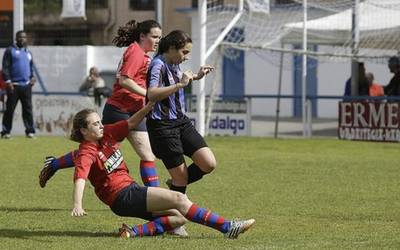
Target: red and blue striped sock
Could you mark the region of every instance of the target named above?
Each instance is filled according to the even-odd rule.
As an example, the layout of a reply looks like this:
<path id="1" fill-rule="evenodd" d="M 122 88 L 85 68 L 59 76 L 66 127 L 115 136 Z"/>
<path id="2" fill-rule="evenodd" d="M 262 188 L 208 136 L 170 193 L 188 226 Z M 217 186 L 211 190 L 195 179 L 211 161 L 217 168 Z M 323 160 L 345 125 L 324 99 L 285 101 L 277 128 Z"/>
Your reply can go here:
<path id="1" fill-rule="evenodd" d="M 204 208 L 198 207 L 197 205 L 193 204 L 192 205 L 185 216 L 190 221 L 205 225 L 209 227 L 211 227 L 223 233 L 227 233 L 230 226 L 230 221 L 224 219 L 223 217 L 211 212 L 211 211 Z"/>
<path id="2" fill-rule="evenodd" d="M 159 235 L 164 233 L 164 232 L 172 230 L 172 228 L 169 222 L 169 220 L 167 216 L 163 216 L 155 219 L 154 220 L 147 223 L 133 226 L 132 229 L 137 237 L 150 236 Z"/>
<path id="3" fill-rule="evenodd" d="M 76 150 L 68 153 L 52 161 L 50 164 L 55 171 L 56 171 L 59 169 L 74 167 L 74 160 L 76 156 L 77 156 L 79 151 L 77 150 Z"/>
<path id="4" fill-rule="evenodd" d="M 155 163 L 155 161 L 147 161 L 141 160 L 140 163 L 140 173 L 142 181 L 145 186 L 158 187 L 160 186 L 160 184 L 156 168 Z"/>

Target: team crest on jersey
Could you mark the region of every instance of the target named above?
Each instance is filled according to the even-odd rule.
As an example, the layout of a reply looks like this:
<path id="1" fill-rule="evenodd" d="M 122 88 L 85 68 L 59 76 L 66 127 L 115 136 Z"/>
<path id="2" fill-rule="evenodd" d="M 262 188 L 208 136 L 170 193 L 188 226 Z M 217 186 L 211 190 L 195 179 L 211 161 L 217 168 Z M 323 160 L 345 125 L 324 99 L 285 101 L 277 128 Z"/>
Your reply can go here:
<path id="1" fill-rule="evenodd" d="M 104 167 L 107 173 L 109 174 L 114 170 L 120 166 L 123 160 L 123 157 L 121 151 L 118 149 L 112 153 L 109 157 L 106 157 L 103 152 L 99 152 L 99 156 L 100 158 L 103 162 Z"/>

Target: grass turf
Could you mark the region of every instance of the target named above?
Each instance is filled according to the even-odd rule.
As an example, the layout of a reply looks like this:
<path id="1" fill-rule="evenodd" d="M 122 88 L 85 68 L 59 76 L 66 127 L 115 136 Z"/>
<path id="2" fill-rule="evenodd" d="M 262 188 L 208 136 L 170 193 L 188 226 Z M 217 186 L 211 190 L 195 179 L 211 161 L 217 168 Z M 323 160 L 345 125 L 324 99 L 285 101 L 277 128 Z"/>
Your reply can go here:
<path id="1" fill-rule="evenodd" d="M 354 142 L 323 139 L 303 140 L 232 137 L 211 137 L 206 139 L 217 157 L 218 167 L 214 172 L 188 188 L 188 197 L 201 206 L 209 208 L 227 218 L 256 218 L 256 226 L 236 240 L 224 239 L 220 232 L 188 222 L 187 229 L 191 237 L 186 239 L 164 236 L 125 240 L 115 237 L 120 223 L 136 224 L 144 221 L 133 218 L 121 218 L 113 214 L 110 209 L 98 200 L 91 185 L 87 183 L 84 198 L 84 207 L 89 215 L 82 218 L 72 218 L 70 214 L 72 206 L 72 169 L 59 171 L 42 190 L 38 184 L 38 175 L 45 155 L 59 155 L 76 148 L 77 144 L 60 137 L 40 137 L 34 141 L 21 137 L 14 137 L 13 140 L 0 140 L 1 167 L 0 224 L 0 249 L 197 249 L 400 249 L 400 169 L 398 165 L 399 144 Z M 124 142 L 122 148 L 132 176 L 139 181 L 138 160 L 128 143 Z M 163 181 L 169 176 L 162 164 L 158 162 L 159 175 Z"/>

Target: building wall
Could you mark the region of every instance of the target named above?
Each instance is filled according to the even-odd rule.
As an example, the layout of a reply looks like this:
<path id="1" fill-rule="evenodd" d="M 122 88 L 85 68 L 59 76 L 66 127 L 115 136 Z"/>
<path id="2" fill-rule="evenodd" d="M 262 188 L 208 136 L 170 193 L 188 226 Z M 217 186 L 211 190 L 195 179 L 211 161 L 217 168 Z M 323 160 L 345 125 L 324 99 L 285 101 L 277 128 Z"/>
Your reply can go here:
<path id="1" fill-rule="evenodd" d="M 33 44 L 38 45 L 111 45 L 112 39 L 116 35 L 118 28 L 133 19 L 140 21 L 151 19 L 156 19 L 155 10 L 134 10 L 130 8 L 129 0 L 108 0 L 108 8 L 87 8 L 86 13 L 87 19 L 78 18 L 66 19 L 60 19 L 61 6 L 43 11 L 26 12 L 24 20 L 26 31 L 31 35 Z M 163 0 L 163 18 L 162 20 L 164 35 L 175 29 L 180 29 L 190 33 L 190 22 L 188 16 L 176 10 L 180 8 L 189 8 L 193 5 L 191 0 Z"/>

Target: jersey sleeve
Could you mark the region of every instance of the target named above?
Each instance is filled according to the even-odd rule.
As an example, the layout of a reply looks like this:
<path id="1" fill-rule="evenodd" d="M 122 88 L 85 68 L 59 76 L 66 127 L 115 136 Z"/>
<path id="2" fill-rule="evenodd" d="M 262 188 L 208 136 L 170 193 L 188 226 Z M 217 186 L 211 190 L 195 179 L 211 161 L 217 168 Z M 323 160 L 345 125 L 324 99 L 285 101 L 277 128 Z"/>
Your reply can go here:
<path id="1" fill-rule="evenodd" d="M 150 88 L 155 87 L 159 87 L 163 86 L 162 79 L 162 72 L 163 64 L 160 62 L 156 62 L 150 66 L 149 78 L 148 87 Z"/>
<path id="2" fill-rule="evenodd" d="M 131 79 L 134 79 L 136 75 L 143 66 L 144 61 L 142 57 L 139 57 L 140 52 L 136 51 L 135 53 L 134 47 L 130 47 L 124 54 L 122 63 L 119 74 L 122 76 L 125 76 Z"/>
<path id="3" fill-rule="evenodd" d="M 112 136 L 116 141 L 121 141 L 128 136 L 129 131 L 128 124 L 127 120 L 123 120 L 112 124 L 108 124 L 104 126 L 104 134 L 108 134 Z"/>
<path id="4" fill-rule="evenodd" d="M 75 164 L 74 181 L 80 178 L 87 180 L 90 170 L 91 167 L 95 160 L 91 155 L 83 154 L 79 154 L 77 158 L 75 160 Z"/>

